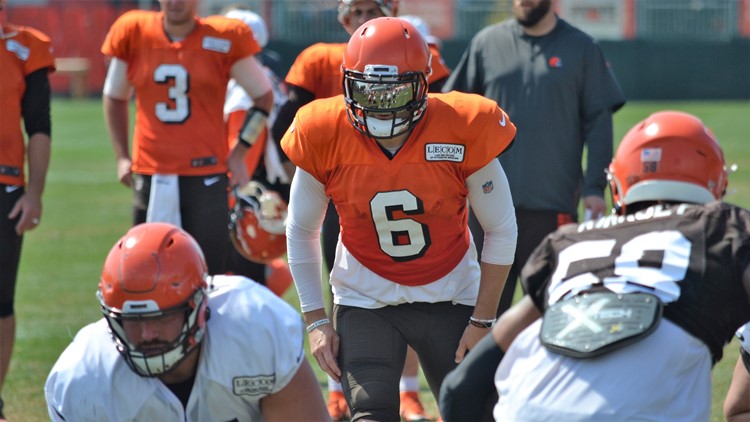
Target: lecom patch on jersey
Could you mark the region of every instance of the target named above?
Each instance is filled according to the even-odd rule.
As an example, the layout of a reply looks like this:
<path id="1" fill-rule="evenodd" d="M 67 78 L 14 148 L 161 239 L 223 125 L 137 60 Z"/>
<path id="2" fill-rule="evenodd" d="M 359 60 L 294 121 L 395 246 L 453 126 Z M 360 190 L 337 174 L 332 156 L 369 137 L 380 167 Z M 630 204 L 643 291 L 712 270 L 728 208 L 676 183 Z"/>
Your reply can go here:
<path id="1" fill-rule="evenodd" d="M 235 377 L 233 380 L 233 391 L 235 395 L 249 395 L 254 396 L 266 394 L 271 394 L 275 381 L 275 375 L 269 375 L 267 376 L 239 377 Z"/>
<path id="2" fill-rule="evenodd" d="M 202 40 L 202 46 L 204 49 L 218 52 L 223 53 L 228 53 L 231 47 L 231 42 L 232 41 L 228 40 L 209 36 L 205 36 Z"/>
<path id="3" fill-rule="evenodd" d="M 425 155 L 426 161 L 441 161 L 462 162 L 464 159 L 466 147 L 464 145 L 456 144 L 430 143 L 432 144 L 426 144 L 425 149 Z"/>

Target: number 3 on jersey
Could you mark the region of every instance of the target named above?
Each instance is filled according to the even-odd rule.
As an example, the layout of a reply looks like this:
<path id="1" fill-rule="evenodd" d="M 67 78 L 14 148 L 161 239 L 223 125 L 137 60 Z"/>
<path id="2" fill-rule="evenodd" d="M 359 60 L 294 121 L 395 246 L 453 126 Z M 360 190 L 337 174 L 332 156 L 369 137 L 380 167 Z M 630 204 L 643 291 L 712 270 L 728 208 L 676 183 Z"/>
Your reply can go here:
<path id="1" fill-rule="evenodd" d="M 370 207 L 381 250 L 395 261 L 400 262 L 413 260 L 423 256 L 431 244 L 428 226 L 409 218 L 396 218 L 395 213 L 400 212 L 406 215 L 421 215 L 425 213 L 422 201 L 411 193 L 405 190 L 400 191 L 382 192 L 375 195 L 370 202 Z"/>
<path id="2" fill-rule="evenodd" d="M 161 64 L 154 71 L 154 81 L 158 84 L 169 84 L 168 92 L 168 96 L 171 102 L 160 102 L 156 104 L 155 109 L 156 116 L 164 123 L 183 123 L 190 115 L 190 100 L 187 94 L 189 90 L 189 75 L 186 69 L 182 65 L 176 64 Z"/>

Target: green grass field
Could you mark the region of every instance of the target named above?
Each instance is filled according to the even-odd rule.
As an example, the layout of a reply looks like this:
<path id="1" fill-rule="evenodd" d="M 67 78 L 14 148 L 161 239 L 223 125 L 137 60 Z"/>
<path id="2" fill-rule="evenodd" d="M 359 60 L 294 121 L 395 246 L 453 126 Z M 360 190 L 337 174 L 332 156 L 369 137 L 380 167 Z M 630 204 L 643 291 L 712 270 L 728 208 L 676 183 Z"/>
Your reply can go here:
<path id="1" fill-rule="evenodd" d="M 101 316 L 95 297 L 95 292 L 103 260 L 114 241 L 130 226 L 130 192 L 116 182 L 115 163 L 103 121 L 100 100 L 54 99 L 53 104 L 53 154 L 44 201 L 44 212 L 40 228 L 26 235 L 16 296 L 16 312 L 18 321 L 17 340 L 9 375 L 2 393 L 6 403 L 6 416 L 13 422 L 31 422 L 48 420 L 43 393 L 43 385 L 48 372 L 59 354 L 81 327 Z M 681 110 L 697 114 L 711 127 L 723 146 L 728 163 L 737 163 L 740 169 L 730 177 L 730 192 L 726 201 L 750 208 L 750 102 L 657 102 L 633 103 L 627 105 L 615 115 L 615 139 L 619 140 L 629 127 L 652 111 L 667 109 Z M 726 348 L 725 359 L 714 368 L 714 385 L 712 421 L 722 421 L 721 405 L 730 381 L 737 354 L 737 346 L 733 343 Z M 436 416 L 435 404 L 425 385 L 422 396 L 431 413 Z M 291 288 L 285 297 L 296 306 L 296 293 Z M 325 386 L 325 375 L 318 371 L 321 386 Z"/>

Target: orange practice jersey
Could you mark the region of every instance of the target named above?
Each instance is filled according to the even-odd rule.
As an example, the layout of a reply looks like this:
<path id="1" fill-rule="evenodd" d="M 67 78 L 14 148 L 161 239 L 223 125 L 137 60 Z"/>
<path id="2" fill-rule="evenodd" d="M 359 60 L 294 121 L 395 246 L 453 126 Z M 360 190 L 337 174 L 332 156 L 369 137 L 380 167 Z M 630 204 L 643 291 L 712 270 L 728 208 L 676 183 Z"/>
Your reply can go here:
<path id="1" fill-rule="evenodd" d="M 258 53 L 260 49 L 249 28 L 239 20 L 216 16 L 197 20 L 197 27 L 182 41 L 170 42 L 162 27 L 163 12 L 132 11 L 124 14 L 114 23 L 103 44 L 102 51 L 105 55 L 116 57 L 128 63 L 127 79 L 134 86 L 136 95 L 136 123 L 133 138 L 133 172 L 145 174 L 203 175 L 227 172 L 226 161 L 228 153 L 223 113 L 223 107 L 231 66 L 242 58 Z"/>
<path id="2" fill-rule="evenodd" d="M 314 94 L 316 99 L 329 98 L 343 93 L 341 67 L 343 60 L 343 55 L 347 47 L 346 43 L 337 44 L 317 43 L 302 51 L 297 57 L 288 72 L 285 81 L 289 84 L 302 88 Z"/>
<path id="3" fill-rule="evenodd" d="M 27 75 L 44 68 L 54 69 L 54 61 L 50 39 L 44 34 L 32 28 L 12 25 L 4 25 L 2 29 L 4 36 L 0 40 L 0 183 L 11 185 L 25 185 L 24 169 L 26 149 L 21 125 L 22 119 L 21 101 L 26 89 L 25 79 Z"/>
<path id="4" fill-rule="evenodd" d="M 468 213 L 466 178 L 487 164 L 508 147 L 515 135 L 516 128 L 495 102 L 476 95 L 453 92 L 446 94 L 430 94 L 426 113 L 395 157 L 389 159 L 373 140 L 356 131 L 348 121 L 342 96 L 314 101 L 300 109 L 293 124 L 282 140 L 282 147 L 292 162 L 309 173 L 324 185 L 340 216 L 342 242 L 353 256 L 373 272 L 396 283 L 407 285 L 423 285 L 443 277 L 454 268 L 467 252 L 470 240 L 467 224 Z"/>

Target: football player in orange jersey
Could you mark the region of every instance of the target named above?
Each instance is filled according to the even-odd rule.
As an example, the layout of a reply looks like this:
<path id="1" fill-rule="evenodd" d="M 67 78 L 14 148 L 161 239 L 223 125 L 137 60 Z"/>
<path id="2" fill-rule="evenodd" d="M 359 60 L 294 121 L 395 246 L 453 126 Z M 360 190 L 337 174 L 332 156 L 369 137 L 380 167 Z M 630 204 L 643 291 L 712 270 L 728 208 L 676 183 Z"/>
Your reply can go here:
<path id="1" fill-rule="evenodd" d="M 297 110 L 304 105 L 316 99 L 327 98 L 342 94 L 342 76 L 340 68 L 346 43 L 316 43 L 301 52 L 289 70 L 285 80 L 289 90 L 289 100 L 281 107 L 272 127 L 273 139 L 280 140 L 292 121 Z M 360 25 L 374 18 L 398 15 L 398 0 L 338 0 L 338 18 L 343 28 L 351 35 Z M 409 349 L 401 383 L 402 418 L 406 420 L 422 420 L 427 418 L 418 396 L 419 384 L 418 374 L 419 363 L 413 350 Z M 339 232 L 338 215 L 334 207 L 328 207 L 322 229 L 325 262 L 328 270 L 332 268 Z M 430 82 L 430 91 L 439 92 L 451 72 L 440 57 L 438 50 L 430 49 L 433 53 L 433 73 Z M 329 380 L 329 410 L 334 421 L 342 419 L 347 410 L 339 384 Z M 293 174 L 293 166 L 287 166 L 289 174 Z M 288 164 L 286 157 L 281 158 Z"/>
<path id="2" fill-rule="evenodd" d="M 134 189 L 133 224 L 154 221 L 169 222 L 182 227 L 196 239 L 205 252 L 210 274 L 224 273 L 228 254 L 227 229 L 229 213 L 227 195 L 228 185 L 244 185 L 249 179 L 244 161 L 248 148 L 265 127 L 268 114 L 273 104 L 273 93 L 269 82 L 255 56 L 261 50 L 247 25 L 237 20 L 219 16 L 200 19 L 197 15 L 198 0 L 160 0 L 161 11 L 131 11 L 120 17 L 112 26 L 102 46 L 102 52 L 112 58 L 103 90 L 105 117 L 117 161 L 118 180 Z M 227 84 L 232 77 L 246 90 L 255 104 L 249 109 L 236 146 L 229 152 L 226 140 L 223 109 Z M 131 157 L 128 138 L 129 100 L 134 90 L 136 101 L 135 127 Z"/>
<path id="3" fill-rule="evenodd" d="M 479 96 L 459 93 L 427 95 L 432 58 L 426 41 L 413 25 L 398 18 L 382 17 L 365 22 L 352 36 L 346 48 L 342 65 L 344 95 L 315 101 L 301 108 L 280 144 L 297 169 L 292 182 L 287 228 L 288 257 L 306 323 L 311 351 L 321 368 L 342 385 L 353 420 L 399 420 L 399 380 L 408 344 L 416 351 L 432 391 L 436 396 L 443 378 L 490 328 L 503 284 L 513 260 L 517 230 L 507 179 L 496 157 L 510 146 L 517 129 L 495 102 Z M 329 199 L 340 213 L 341 232 L 330 277 L 334 298 L 333 325 L 326 312 L 321 284 L 322 254 L 319 241 L 321 224 Z M 480 265 L 467 225 L 469 203 L 475 209 L 484 229 L 491 233 Z"/>
<path id="4" fill-rule="evenodd" d="M 7 24 L 0 26 L 0 103 L 0 187 L 0 393 L 8 371 L 15 338 L 16 321 L 14 311 L 14 296 L 24 232 L 37 228 L 40 223 L 42 212 L 42 199 L 50 157 L 51 130 L 50 111 L 50 88 L 48 74 L 54 70 L 54 59 L 51 53 L 51 42 L 46 35 L 32 28 Z M 4 420 L 2 399 L 0 396 L 0 419 Z M 0 14 L 5 8 L 7 0 L 0 0 Z M 28 138 L 27 145 L 21 127 L 21 120 Z"/>

